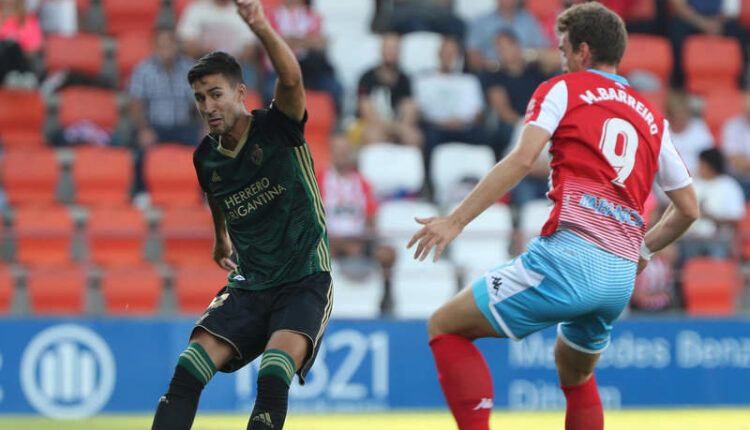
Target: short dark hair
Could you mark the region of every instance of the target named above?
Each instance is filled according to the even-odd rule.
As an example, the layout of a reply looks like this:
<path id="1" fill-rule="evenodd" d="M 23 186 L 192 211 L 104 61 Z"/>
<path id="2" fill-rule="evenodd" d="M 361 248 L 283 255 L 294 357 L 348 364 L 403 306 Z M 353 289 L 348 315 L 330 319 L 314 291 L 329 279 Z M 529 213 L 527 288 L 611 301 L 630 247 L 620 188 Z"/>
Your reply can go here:
<path id="1" fill-rule="evenodd" d="M 216 51 L 207 54 L 200 58 L 191 68 L 188 73 L 187 78 L 190 86 L 196 81 L 206 76 L 214 74 L 221 74 L 233 85 L 243 82 L 241 66 L 233 56 L 221 51 Z"/>
<path id="2" fill-rule="evenodd" d="M 568 38 L 574 51 L 578 50 L 579 45 L 584 42 L 590 47 L 592 55 L 592 64 L 618 65 L 624 53 L 627 43 L 627 33 L 624 22 L 616 13 L 596 2 L 589 2 L 570 7 L 557 17 L 557 29 L 560 34 L 568 32 Z"/>
<path id="3" fill-rule="evenodd" d="M 724 157 L 722 153 L 719 149 L 715 148 L 709 148 L 700 152 L 699 157 L 700 161 L 705 163 L 714 171 L 718 174 L 723 174 L 726 172 L 725 167 L 725 161 Z"/>

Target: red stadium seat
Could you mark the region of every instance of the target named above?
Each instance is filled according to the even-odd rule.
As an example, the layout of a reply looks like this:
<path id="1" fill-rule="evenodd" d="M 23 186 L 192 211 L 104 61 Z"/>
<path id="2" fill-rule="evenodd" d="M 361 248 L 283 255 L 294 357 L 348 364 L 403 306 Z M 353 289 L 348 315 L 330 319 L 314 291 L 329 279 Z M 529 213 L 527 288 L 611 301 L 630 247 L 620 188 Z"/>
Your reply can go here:
<path id="1" fill-rule="evenodd" d="M 259 109 L 264 107 L 263 104 L 262 98 L 258 92 L 254 91 L 248 91 L 247 95 L 244 102 L 246 108 L 250 111 L 254 109 Z"/>
<path id="2" fill-rule="evenodd" d="M 169 206 L 192 207 L 200 206 L 202 202 L 196 175 L 192 160 L 193 149 L 182 145 L 165 143 L 156 145 L 146 152 L 144 163 L 144 175 L 146 185 L 151 197 L 151 201 L 154 205 L 165 207 Z"/>
<path id="3" fill-rule="evenodd" d="M 27 285 L 31 312 L 38 315 L 45 314 L 55 314 L 76 315 L 84 313 L 86 309 L 85 295 L 87 287 L 87 276 L 82 266 L 72 265 L 53 266 L 31 267 L 27 273 Z"/>
<path id="4" fill-rule="evenodd" d="M 742 277 L 737 263 L 733 261 L 719 260 L 703 257 L 698 257 L 687 261 L 683 267 L 681 280 L 687 313 L 694 315 L 732 315 L 735 311 L 735 302 L 742 285 Z"/>
<path id="5" fill-rule="evenodd" d="M 208 208 L 195 208 L 187 210 L 180 208 L 163 209 L 159 229 L 162 240 L 163 260 L 175 265 L 198 264 L 204 264 L 211 261 L 211 252 L 213 245 L 214 237 L 212 217 Z"/>
<path id="6" fill-rule="evenodd" d="M 11 269 L 3 263 L 0 267 L 0 314 L 7 313 L 10 309 L 15 293 L 16 285 L 16 281 Z"/>
<path id="7" fill-rule="evenodd" d="M 129 194 L 133 178 L 133 163 L 131 153 L 126 148 L 83 146 L 74 150 L 74 160 L 72 168 L 72 173 L 75 195 L 75 202 L 82 205 L 93 206 L 123 206 L 128 204 L 130 198 Z"/>
<path id="8" fill-rule="evenodd" d="M 627 8 L 623 17 L 625 20 L 630 21 L 653 20 L 656 16 L 656 2 L 652 0 L 631 0 Z"/>
<path id="9" fill-rule="evenodd" d="M 147 223 L 140 211 L 132 207 L 113 208 L 101 207 L 89 211 L 86 231 L 88 240 L 90 260 L 96 264 L 108 266 L 129 266 L 144 262 L 144 250 L 147 232 Z"/>
<path id="10" fill-rule="evenodd" d="M 148 32 L 137 32 L 133 33 L 127 33 L 117 37 L 116 59 L 119 81 L 122 87 L 125 87 L 135 66 L 150 55 L 154 49 L 154 35 Z"/>
<path id="11" fill-rule="evenodd" d="M 13 228 L 16 244 L 16 261 L 28 265 L 69 264 L 72 260 L 70 251 L 75 227 L 73 220 L 67 208 L 62 206 L 52 206 L 43 208 L 18 208 L 13 211 Z"/>
<path id="12" fill-rule="evenodd" d="M 174 269 L 173 286 L 177 307 L 180 312 L 188 314 L 199 314 L 203 312 L 216 294 L 226 283 L 227 277 L 227 273 L 212 262 L 203 266 L 199 264 L 195 265 L 179 266 Z"/>
<path id="13" fill-rule="evenodd" d="M 706 95 L 704 99 L 705 103 L 703 112 L 703 116 L 712 133 L 714 140 L 717 144 L 721 144 L 721 134 L 722 128 L 725 122 L 735 116 L 744 112 L 746 103 L 746 94 L 740 91 L 723 92 L 711 92 Z"/>
<path id="14" fill-rule="evenodd" d="M 158 271 L 151 265 L 138 265 L 124 267 L 108 268 L 102 271 L 101 282 L 102 295 L 106 312 L 110 315 L 135 315 L 154 314 L 158 309 L 162 291 L 162 278 Z"/>
<path id="15" fill-rule="evenodd" d="M 668 88 L 669 77 L 672 71 L 673 63 L 671 46 L 669 40 L 663 37 L 641 34 L 631 34 L 628 38 L 628 44 L 623 58 L 619 66 L 619 71 L 623 76 L 638 71 L 647 71 L 659 78 L 662 83 L 663 88 Z"/>
<path id="16" fill-rule="evenodd" d="M 305 136 L 311 151 L 314 163 L 314 168 L 316 172 L 323 172 L 330 164 L 330 149 L 329 144 L 330 138 L 330 134 L 317 131 L 309 132 L 305 131 Z"/>
<path id="17" fill-rule="evenodd" d="M 104 46 L 102 39 L 99 35 L 79 33 L 72 36 L 51 35 L 47 37 L 45 44 L 45 64 L 49 72 L 53 72 L 65 70 L 70 70 L 92 75 L 97 75 L 101 73 L 105 58 Z"/>
<path id="18" fill-rule="evenodd" d="M 2 157 L 2 181 L 9 201 L 12 205 L 31 206 L 45 206 L 54 204 L 59 174 L 58 160 L 54 151 L 48 148 L 43 147 L 33 150 L 23 149 L 25 150 L 15 149 L 6 151 Z"/>
<path id="19" fill-rule="evenodd" d="M 312 91 L 308 90 L 306 93 L 306 99 L 308 115 L 308 121 L 306 125 L 306 132 L 313 133 L 318 133 L 327 135 L 332 132 L 336 119 L 336 115 L 332 98 L 328 93 L 320 91 Z"/>
<path id="20" fill-rule="evenodd" d="M 114 91 L 98 88 L 79 86 L 64 88 L 60 93 L 59 122 L 62 127 L 66 127 L 78 121 L 91 121 L 111 133 L 116 127 L 118 120 L 118 109 L 116 95 Z"/>
<path id="21" fill-rule="evenodd" d="M 550 16 L 556 16 L 562 9 L 562 0 L 526 0 L 525 6 L 529 13 L 530 13 L 536 17 L 538 21 L 542 22 L 547 20 Z"/>
<path id="22" fill-rule="evenodd" d="M 750 28 L 750 0 L 741 0 L 740 12 L 739 17 L 739 21 L 742 26 L 746 28 Z"/>
<path id="23" fill-rule="evenodd" d="M 136 30 L 151 33 L 156 23 L 161 6 L 161 0 L 102 0 L 102 7 L 106 24 L 106 32 L 110 35 L 117 36 L 128 32 L 132 32 Z"/>
<path id="24" fill-rule="evenodd" d="M 701 35 L 693 35 L 686 39 L 683 49 L 683 66 L 686 78 L 686 87 L 691 93 L 704 94 L 717 91 L 732 91 L 738 89 L 738 80 L 742 67 L 742 58 L 740 44 L 735 38 Z"/>
<path id="25" fill-rule="evenodd" d="M 44 145 L 45 141 L 42 131 L 46 117 L 46 108 L 42 95 L 36 91 L 0 89 L 0 141 L 5 149 L 21 149 L 38 148 Z"/>

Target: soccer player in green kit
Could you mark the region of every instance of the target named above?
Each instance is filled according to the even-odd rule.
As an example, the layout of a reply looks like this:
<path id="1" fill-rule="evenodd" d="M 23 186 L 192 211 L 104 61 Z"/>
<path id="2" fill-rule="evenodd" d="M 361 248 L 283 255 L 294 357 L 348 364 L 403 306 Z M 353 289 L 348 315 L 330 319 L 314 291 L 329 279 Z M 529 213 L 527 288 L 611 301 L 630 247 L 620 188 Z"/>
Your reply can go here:
<path id="1" fill-rule="evenodd" d="M 258 0 L 237 0 L 238 12 L 261 41 L 278 75 L 273 102 L 269 108 L 246 112 L 243 102 L 247 89 L 242 82 L 240 67 L 234 58 L 222 52 L 210 53 L 200 59 L 187 75 L 193 90 L 197 108 L 209 127 L 209 134 L 195 151 L 194 162 L 199 183 L 206 194 L 213 217 L 215 230 L 214 259 L 221 267 L 229 271 L 228 284 L 219 292 L 195 325 L 187 349 L 180 355 L 167 393 L 160 399 L 151 430 L 185 430 L 191 428 L 202 389 L 216 371 L 233 372 L 262 354 L 257 383 L 257 399 L 246 429 L 282 429 L 286 416 L 289 386 L 295 373 L 302 383 L 315 358 L 332 309 L 332 288 L 324 212 L 314 173 L 312 157 L 302 134 L 306 119 L 305 98 L 299 65 L 291 50 L 270 25 Z"/>

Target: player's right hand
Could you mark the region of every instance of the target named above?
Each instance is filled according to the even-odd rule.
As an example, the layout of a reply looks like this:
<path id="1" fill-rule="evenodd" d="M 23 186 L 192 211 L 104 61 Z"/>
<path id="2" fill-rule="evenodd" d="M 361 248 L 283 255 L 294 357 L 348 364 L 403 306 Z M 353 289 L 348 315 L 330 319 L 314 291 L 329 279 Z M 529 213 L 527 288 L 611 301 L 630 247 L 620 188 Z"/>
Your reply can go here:
<path id="1" fill-rule="evenodd" d="M 232 249 L 231 243 L 227 241 L 221 241 L 214 244 L 213 254 L 213 258 L 216 263 L 223 269 L 229 271 L 233 271 L 237 269 L 237 264 L 231 259 Z"/>
<path id="2" fill-rule="evenodd" d="M 268 22 L 261 3 L 260 0 L 235 0 L 240 15 L 250 27 L 254 30 L 259 26 L 268 24 Z"/>
<path id="3" fill-rule="evenodd" d="M 407 246 L 407 249 L 418 243 L 418 245 L 415 251 L 414 258 L 423 261 L 435 246 L 433 262 L 437 261 L 440 257 L 448 244 L 462 231 L 463 227 L 454 221 L 451 217 L 444 217 L 414 218 L 418 223 L 425 226 L 413 235 Z"/>

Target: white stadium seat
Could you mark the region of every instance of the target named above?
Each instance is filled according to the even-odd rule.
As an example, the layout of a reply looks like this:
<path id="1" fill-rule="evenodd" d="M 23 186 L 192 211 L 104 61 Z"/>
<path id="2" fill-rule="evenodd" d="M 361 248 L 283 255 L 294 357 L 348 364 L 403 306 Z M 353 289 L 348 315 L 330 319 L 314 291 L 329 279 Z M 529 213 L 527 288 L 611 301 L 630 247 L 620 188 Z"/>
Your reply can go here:
<path id="1" fill-rule="evenodd" d="M 410 266 L 418 264 L 412 257 L 414 252 L 405 248 L 410 238 L 421 227 L 413 218 L 418 217 L 430 217 L 439 215 L 437 207 L 431 203 L 422 201 L 396 200 L 386 202 L 380 206 L 376 219 L 376 228 L 379 236 L 396 250 L 397 256 L 395 266 Z"/>
<path id="2" fill-rule="evenodd" d="M 362 279 L 353 279 L 344 274 L 338 262 L 334 260 L 332 264 L 332 270 L 331 275 L 333 280 L 334 302 L 332 318 L 377 318 L 380 314 L 380 304 L 382 299 L 384 283 L 380 267 L 375 267 Z"/>
<path id="3" fill-rule="evenodd" d="M 493 12 L 497 7 L 497 0 L 456 0 L 454 8 L 457 15 L 469 24 L 478 17 Z"/>
<path id="4" fill-rule="evenodd" d="M 421 73 L 436 70 L 439 65 L 438 53 L 442 38 L 441 34 L 430 32 L 412 32 L 403 36 L 402 40 L 400 61 L 403 69 L 412 78 Z"/>
<path id="5" fill-rule="evenodd" d="M 509 250 L 513 229 L 510 209 L 504 204 L 495 204 L 481 214 L 464 228 L 463 232 L 454 240 L 450 246 L 451 259 L 461 268 L 468 272 L 475 272 L 479 270 L 488 270 L 508 260 L 509 256 Z"/>
<path id="6" fill-rule="evenodd" d="M 527 202 L 520 208 L 519 223 L 519 228 L 522 234 L 524 242 L 540 234 L 542 228 L 549 216 L 552 206 L 552 202 L 547 199 L 538 199 Z"/>
<path id="7" fill-rule="evenodd" d="M 493 151 L 489 146 L 472 145 L 457 142 L 440 144 L 434 149 L 431 161 L 431 178 L 435 193 L 435 200 L 442 206 L 457 204 L 463 197 L 454 195 L 461 181 L 466 178 L 481 179 L 492 167 L 495 163 L 495 156 Z"/>
<path id="8" fill-rule="evenodd" d="M 387 198 L 399 193 L 415 193 L 420 190 L 424 182 L 424 165 L 422 153 L 418 148 L 387 143 L 365 145 L 359 153 L 359 168 L 361 172 L 370 182 L 376 195 L 381 198 Z"/>
<path id="9" fill-rule="evenodd" d="M 457 283 L 456 270 L 450 262 L 445 261 L 431 262 L 425 261 L 416 266 L 403 267 L 394 269 L 392 286 L 394 307 L 393 313 L 396 318 L 416 318 L 423 319 L 428 317 L 441 305 L 457 293 Z"/>

